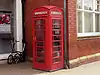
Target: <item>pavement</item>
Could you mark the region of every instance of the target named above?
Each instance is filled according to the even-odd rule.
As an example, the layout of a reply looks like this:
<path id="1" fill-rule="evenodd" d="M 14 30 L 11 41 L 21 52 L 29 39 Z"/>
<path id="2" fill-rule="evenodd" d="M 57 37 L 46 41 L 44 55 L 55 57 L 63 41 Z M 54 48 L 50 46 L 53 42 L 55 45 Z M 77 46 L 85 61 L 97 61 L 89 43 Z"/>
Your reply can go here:
<path id="1" fill-rule="evenodd" d="M 0 61 L 0 75 L 100 75 L 100 61 L 98 61 L 91 63 L 83 65 L 80 66 L 75 68 L 69 69 L 64 69 L 57 71 L 51 72 L 47 72 L 34 69 L 32 69 L 32 63 L 28 62 L 18 64 L 8 65 L 5 60 L 5 63 L 4 61 Z"/>

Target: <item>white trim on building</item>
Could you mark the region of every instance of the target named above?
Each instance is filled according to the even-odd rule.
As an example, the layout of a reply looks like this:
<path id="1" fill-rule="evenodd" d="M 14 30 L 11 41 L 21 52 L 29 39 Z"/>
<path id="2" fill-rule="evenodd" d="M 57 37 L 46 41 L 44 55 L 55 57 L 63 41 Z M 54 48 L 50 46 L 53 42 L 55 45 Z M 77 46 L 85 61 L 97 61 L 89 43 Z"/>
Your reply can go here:
<path id="1" fill-rule="evenodd" d="M 77 12 L 81 12 L 81 17 L 82 15 L 81 20 L 81 24 L 80 28 L 81 26 L 80 30 L 82 31 L 79 31 L 77 30 L 77 35 L 79 37 L 94 36 L 100 36 L 100 29 L 99 27 L 99 30 L 96 30 L 96 15 L 98 14 L 100 19 L 100 2 L 100 0 L 98 3 L 97 0 L 77 0 Z M 85 13 L 92 14 L 92 16 L 91 16 L 93 21 L 90 21 L 91 24 L 89 25 L 93 26 L 89 28 L 89 27 L 88 23 L 86 26 L 85 22 L 86 18 Z M 79 29 L 78 26 L 78 21 L 79 23 L 78 18 L 77 16 L 77 28 L 78 30 Z M 99 26 L 100 27 L 100 21 L 99 23 L 100 20 L 99 18 L 99 22 L 98 20 L 99 24 L 98 23 Z M 91 31 L 86 31 L 89 29 Z M 78 17 L 80 15 L 77 14 Z M 90 19 L 91 19 L 91 18 L 90 17 Z M 87 29 L 86 30 L 86 28 L 87 28 Z"/>

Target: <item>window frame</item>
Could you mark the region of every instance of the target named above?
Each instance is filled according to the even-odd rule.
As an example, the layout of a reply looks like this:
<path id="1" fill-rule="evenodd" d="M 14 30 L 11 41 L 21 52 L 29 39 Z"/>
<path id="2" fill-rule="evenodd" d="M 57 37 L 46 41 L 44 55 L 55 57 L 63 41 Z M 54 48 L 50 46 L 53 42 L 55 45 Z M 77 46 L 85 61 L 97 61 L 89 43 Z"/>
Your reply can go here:
<path id="1" fill-rule="evenodd" d="M 100 15 L 100 11 L 95 11 L 96 2 L 97 1 L 93 0 L 93 5 L 92 3 L 93 7 L 93 10 L 88 10 L 84 9 L 84 0 L 82 0 L 82 8 L 78 8 L 77 6 L 77 14 L 76 13 L 77 17 L 76 16 L 77 20 L 77 36 L 80 37 L 94 36 L 100 36 L 100 32 L 96 32 L 95 26 L 96 28 L 95 21 L 95 15 L 98 14 Z M 85 27 L 84 22 L 85 20 L 84 15 L 85 11 L 87 13 L 92 13 L 93 17 L 93 32 L 85 32 Z M 82 33 L 78 33 L 78 12 L 81 12 L 82 14 Z M 78 5 L 78 0 L 77 1 L 77 5 Z"/>

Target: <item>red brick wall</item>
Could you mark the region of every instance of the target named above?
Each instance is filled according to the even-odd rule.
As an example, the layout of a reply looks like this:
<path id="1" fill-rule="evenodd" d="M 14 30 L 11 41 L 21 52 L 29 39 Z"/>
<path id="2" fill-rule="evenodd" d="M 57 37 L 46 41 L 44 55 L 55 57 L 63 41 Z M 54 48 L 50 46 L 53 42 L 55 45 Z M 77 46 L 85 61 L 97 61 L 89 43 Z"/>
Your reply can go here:
<path id="1" fill-rule="evenodd" d="M 86 39 L 82 38 L 78 39 L 80 38 L 77 38 L 76 26 L 77 28 L 76 23 L 76 0 L 66 0 L 68 1 L 67 4 L 67 29 L 68 35 L 67 33 L 68 37 L 68 41 L 69 47 L 68 45 L 69 55 L 70 59 L 72 59 L 82 56 L 94 53 L 100 52 L 100 45 L 99 47 L 100 42 L 100 38 L 99 37 L 95 38 L 97 37 L 92 37 L 88 39 L 88 38 Z M 27 45 L 27 50 L 28 56 L 32 56 L 32 10 L 37 7 L 39 7 L 43 5 L 55 5 L 59 7 L 63 8 L 63 0 L 26 0 L 25 11 L 25 19 L 26 35 L 26 40 L 28 44 Z"/>
<path id="2" fill-rule="evenodd" d="M 89 37 L 85 39 L 83 38 L 77 38 L 77 34 L 76 30 L 77 32 L 76 28 L 77 30 L 76 19 L 76 0 L 68 0 L 67 4 L 68 2 L 67 6 L 68 8 L 68 12 L 67 15 L 68 21 L 67 25 L 68 23 L 68 28 L 69 36 L 68 34 L 69 38 L 69 58 L 72 59 L 83 56 L 91 54 L 100 52 L 100 45 L 99 47 L 100 41 L 100 37 Z"/>
<path id="3" fill-rule="evenodd" d="M 76 34 L 77 36 L 76 29 L 76 0 L 68 0 L 67 5 L 68 9 L 67 7 L 68 12 L 67 10 L 67 16 L 68 22 L 67 20 L 68 30 L 68 37 L 69 41 L 68 39 L 69 47 L 69 55 L 70 59 L 75 58 L 79 56 L 77 47 L 76 42 L 77 44 L 77 38 Z"/>

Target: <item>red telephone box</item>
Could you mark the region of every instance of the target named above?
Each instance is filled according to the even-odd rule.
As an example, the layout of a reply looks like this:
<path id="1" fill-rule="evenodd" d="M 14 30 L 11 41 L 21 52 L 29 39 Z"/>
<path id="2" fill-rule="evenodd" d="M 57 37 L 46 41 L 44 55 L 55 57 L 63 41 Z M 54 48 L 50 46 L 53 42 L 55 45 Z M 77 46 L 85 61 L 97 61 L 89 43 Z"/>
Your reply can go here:
<path id="1" fill-rule="evenodd" d="M 63 13 L 62 9 L 59 8 L 55 6 L 43 6 L 39 8 L 38 8 L 33 11 L 33 22 L 32 20 L 33 24 L 33 34 L 32 32 L 33 36 L 33 66 L 34 64 L 33 68 L 47 71 L 57 70 L 63 68 L 64 66 L 63 50 L 63 41 L 64 43 L 63 38 L 64 38 L 63 35 Z"/>

